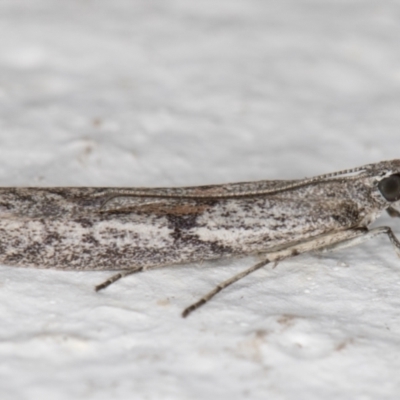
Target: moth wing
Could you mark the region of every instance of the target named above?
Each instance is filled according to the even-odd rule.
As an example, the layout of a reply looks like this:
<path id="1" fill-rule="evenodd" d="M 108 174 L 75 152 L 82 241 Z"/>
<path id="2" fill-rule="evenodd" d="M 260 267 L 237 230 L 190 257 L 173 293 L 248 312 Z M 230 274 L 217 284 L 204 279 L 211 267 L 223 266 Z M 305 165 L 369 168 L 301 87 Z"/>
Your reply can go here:
<path id="1" fill-rule="evenodd" d="M 194 199 L 182 198 L 164 198 L 140 197 L 118 196 L 112 198 L 102 205 L 99 211 L 102 213 L 129 213 L 138 212 L 162 215 L 161 214 L 179 215 L 196 214 L 200 213 L 210 206 L 203 204 L 199 204 L 199 202 Z"/>
<path id="2" fill-rule="evenodd" d="M 108 191 L 101 207 L 101 212 L 129 212 L 140 209 L 144 210 L 157 207 L 166 208 L 174 207 L 174 202 L 184 205 L 192 206 L 202 199 L 217 199 L 225 197 L 238 197 L 248 195 L 255 192 L 259 192 L 272 191 L 299 182 L 296 180 L 275 180 L 265 181 L 245 182 L 216 185 L 185 187 L 159 188 L 116 188 L 112 192 Z"/>

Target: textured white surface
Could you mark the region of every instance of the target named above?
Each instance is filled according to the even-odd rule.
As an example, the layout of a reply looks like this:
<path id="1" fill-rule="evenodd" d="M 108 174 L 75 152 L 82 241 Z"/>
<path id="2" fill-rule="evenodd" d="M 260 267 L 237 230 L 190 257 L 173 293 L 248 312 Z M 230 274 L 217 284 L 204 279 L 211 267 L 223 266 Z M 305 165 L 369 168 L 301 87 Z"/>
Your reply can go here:
<path id="1" fill-rule="evenodd" d="M 400 156 L 400 6 L 399 2 L 315 0 L 135 0 L 92 1 L 4 0 L 0 3 L 0 179 L 1 185 L 94 185 L 143 186 L 188 185 L 274 178 L 299 178 Z M 92 289 L 110 273 L 48 271 L 0 267 L 0 399 L 272 399 L 398 399 L 400 391 L 400 262 L 384 237 L 356 248 L 321 257 L 306 256 L 257 272 L 220 294 L 213 301 L 184 321 L 180 316 L 181 310 L 222 280 L 255 262 L 250 259 L 158 270 L 127 278 L 99 294 Z M 400 233 L 398 221 L 384 217 L 382 222 L 390 224 Z"/>

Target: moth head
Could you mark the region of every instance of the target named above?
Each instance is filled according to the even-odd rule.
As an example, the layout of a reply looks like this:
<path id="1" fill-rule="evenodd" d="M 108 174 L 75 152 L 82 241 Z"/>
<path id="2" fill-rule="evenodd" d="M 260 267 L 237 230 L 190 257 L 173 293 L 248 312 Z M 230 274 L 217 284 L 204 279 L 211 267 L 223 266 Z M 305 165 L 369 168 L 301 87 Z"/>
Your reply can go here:
<path id="1" fill-rule="evenodd" d="M 371 195 L 379 205 L 378 207 L 381 211 L 385 210 L 393 217 L 400 217 L 400 159 L 395 159 L 372 164 L 359 168 L 355 171 L 360 173 L 360 176 L 367 176 L 369 181 L 368 185 L 372 190 Z"/>

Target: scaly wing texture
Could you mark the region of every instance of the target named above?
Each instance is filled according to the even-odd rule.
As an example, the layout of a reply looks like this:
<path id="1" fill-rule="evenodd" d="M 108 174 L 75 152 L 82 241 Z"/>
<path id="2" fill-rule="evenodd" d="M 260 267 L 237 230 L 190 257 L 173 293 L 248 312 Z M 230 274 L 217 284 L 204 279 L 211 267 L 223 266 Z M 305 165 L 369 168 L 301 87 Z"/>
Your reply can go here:
<path id="1" fill-rule="evenodd" d="M 335 230 L 345 229 L 359 224 L 359 212 L 352 201 L 341 199 L 316 199 L 313 186 L 302 188 L 304 199 L 287 197 L 269 196 L 214 198 L 187 198 L 118 196 L 119 190 L 99 188 L 25 188 L 0 190 L 0 262 L 11 265 L 67 269 L 128 269 L 139 265 L 149 267 L 265 252 L 278 247 Z M 335 186 L 332 182 L 326 193 L 335 192 Z"/>

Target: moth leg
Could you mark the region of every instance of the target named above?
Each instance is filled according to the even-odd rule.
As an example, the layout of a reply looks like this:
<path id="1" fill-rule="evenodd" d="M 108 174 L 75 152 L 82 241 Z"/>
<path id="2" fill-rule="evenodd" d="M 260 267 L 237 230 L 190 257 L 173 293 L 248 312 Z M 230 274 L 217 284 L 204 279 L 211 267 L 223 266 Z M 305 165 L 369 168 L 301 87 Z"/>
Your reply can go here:
<path id="1" fill-rule="evenodd" d="M 337 233 L 325 235 L 320 237 L 312 238 L 303 242 L 288 246 L 278 251 L 266 255 L 266 259 L 260 262 L 227 280 L 221 283 L 195 303 L 186 308 L 182 313 L 182 317 L 186 317 L 191 313 L 207 302 L 218 293 L 225 288 L 264 266 L 274 260 L 274 268 L 277 266 L 278 262 L 286 258 L 290 258 L 303 253 L 319 249 L 326 247 L 327 243 L 331 244 L 334 242 L 346 240 L 365 233 L 357 230 L 350 230 Z"/>
<path id="2" fill-rule="evenodd" d="M 225 288 L 243 278 L 253 272 L 263 267 L 271 261 L 265 260 L 258 263 L 242 272 L 219 284 L 214 289 L 204 296 L 198 301 L 185 309 L 182 313 L 182 317 L 186 317 L 192 312 L 207 302 L 218 293 Z"/>
<path id="3" fill-rule="evenodd" d="M 113 283 L 122 278 L 130 275 L 136 273 L 140 272 L 146 268 L 143 267 L 137 267 L 132 269 L 120 272 L 112 276 L 102 283 L 100 284 L 95 286 L 95 291 L 97 292 L 109 286 Z"/>
<path id="4" fill-rule="evenodd" d="M 396 209 L 394 207 L 390 207 L 386 210 L 390 217 L 396 218 L 400 217 L 400 212 Z"/>
<path id="5" fill-rule="evenodd" d="M 202 306 L 223 289 L 241 279 L 272 261 L 276 263 L 284 259 L 290 258 L 300 254 L 312 251 L 319 251 L 324 252 L 336 250 L 354 246 L 382 234 L 386 234 L 395 248 L 398 255 L 400 256 L 400 242 L 396 237 L 390 227 L 380 227 L 370 230 L 366 228 L 352 229 L 319 236 L 307 240 L 293 245 L 288 245 L 286 248 L 267 254 L 268 259 L 265 260 L 221 283 L 195 303 L 185 309 L 182 314 L 183 317 L 187 317 L 192 312 Z"/>
<path id="6" fill-rule="evenodd" d="M 398 256 L 400 257 L 400 242 L 394 234 L 390 227 L 385 226 L 383 227 L 379 227 L 369 230 L 359 230 L 360 234 L 354 237 L 349 239 L 345 239 L 321 248 L 317 251 L 323 252 L 327 252 L 342 249 L 360 244 L 366 241 L 374 238 L 379 235 L 386 234 L 389 238 Z"/>

